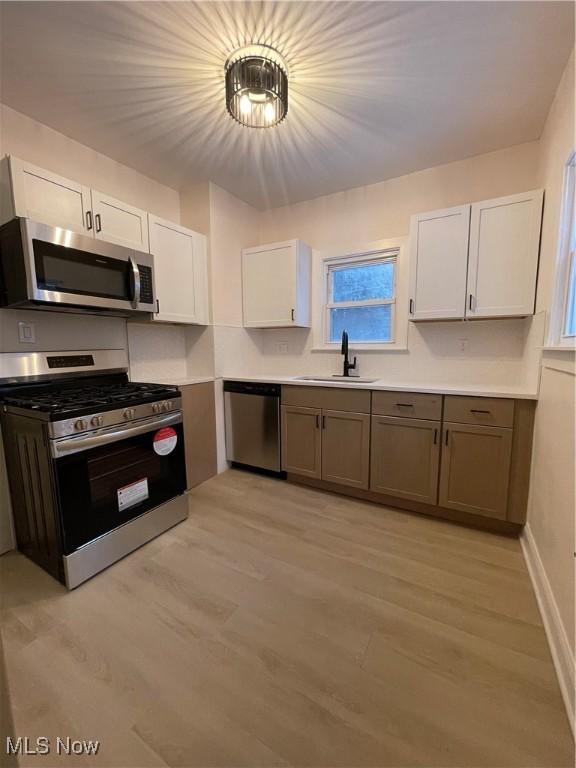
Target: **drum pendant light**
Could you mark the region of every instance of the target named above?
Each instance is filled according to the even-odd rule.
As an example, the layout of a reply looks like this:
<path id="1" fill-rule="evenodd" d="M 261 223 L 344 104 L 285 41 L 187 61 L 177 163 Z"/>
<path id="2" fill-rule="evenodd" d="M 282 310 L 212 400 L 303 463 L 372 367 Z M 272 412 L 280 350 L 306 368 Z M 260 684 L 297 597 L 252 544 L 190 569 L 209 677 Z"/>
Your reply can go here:
<path id="1" fill-rule="evenodd" d="M 288 110 L 288 77 L 286 64 L 282 56 L 271 47 L 263 45 L 253 45 L 240 49 L 230 56 L 225 65 L 226 99 L 226 106 L 229 113 L 235 120 L 245 126 L 257 128 L 265 128 L 275 126 L 284 119 Z"/>

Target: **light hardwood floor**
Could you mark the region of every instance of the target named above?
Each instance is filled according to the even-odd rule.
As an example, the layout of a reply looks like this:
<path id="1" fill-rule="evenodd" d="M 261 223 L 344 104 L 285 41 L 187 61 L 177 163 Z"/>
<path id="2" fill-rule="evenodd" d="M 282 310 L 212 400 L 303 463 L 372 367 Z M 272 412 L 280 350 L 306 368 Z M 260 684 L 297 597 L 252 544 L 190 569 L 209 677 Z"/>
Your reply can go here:
<path id="1" fill-rule="evenodd" d="M 96 758 L 44 757 L 22 759 L 20 765 L 177 766 L 242 766 L 389 767 L 422 766 L 556 768 L 574 764 L 573 744 L 536 603 L 518 541 L 232 470 L 195 489 L 190 496 L 190 519 L 70 593 L 16 552 L 0 558 L 4 609 L 2 630 L 11 717 L 16 735 L 100 739 L 101 749 Z M 6 711 L 3 726 L 11 727 Z"/>

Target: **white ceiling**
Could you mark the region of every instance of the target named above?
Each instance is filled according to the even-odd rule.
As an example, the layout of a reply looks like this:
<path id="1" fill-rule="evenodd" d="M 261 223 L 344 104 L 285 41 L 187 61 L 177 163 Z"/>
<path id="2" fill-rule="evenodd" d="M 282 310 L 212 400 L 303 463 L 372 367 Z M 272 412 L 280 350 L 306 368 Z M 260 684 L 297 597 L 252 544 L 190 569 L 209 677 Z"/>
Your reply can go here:
<path id="1" fill-rule="evenodd" d="M 574 5 L 569 2 L 314 2 L 2 2 L 1 97 L 6 104 L 176 189 L 197 181 L 211 180 L 260 208 L 282 205 L 373 182 L 539 137 L 557 83 L 573 45 Z M 265 130 L 245 129 L 225 113 L 223 64 L 232 50 L 251 41 L 273 44 L 287 59 L 290 70 L 290 100 L 288 118 L 279 126 Z"/>

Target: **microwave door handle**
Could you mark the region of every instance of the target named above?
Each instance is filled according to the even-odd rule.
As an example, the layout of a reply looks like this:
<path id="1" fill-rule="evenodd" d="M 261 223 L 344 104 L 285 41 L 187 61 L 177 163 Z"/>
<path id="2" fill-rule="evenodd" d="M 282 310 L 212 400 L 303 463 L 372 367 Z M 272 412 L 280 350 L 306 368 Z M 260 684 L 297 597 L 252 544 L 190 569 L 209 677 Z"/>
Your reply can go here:
<path id="1" fill-rule="evenodd" d="M 144 424 L 125 429 L 111 431 L 95 435 L 83 437 L 79 436 L 58 441 L 51 441 L 51 453 L 53 458 L 78 452 L 120 441 L 168 426 L 182 422 L 182 413 L 175 413 L 168 416 L 152 421 L 148 421 Z"/>
<path id="2" fill-rule="evenodd" d="M 140 302 L 141 288 L 141 284 L 140 273 L 138 265 L 132 256 L 129 257 L 130 267 L 129 279 L 130 285 L 130 299 L 132 306 L 136 309 Z"/>

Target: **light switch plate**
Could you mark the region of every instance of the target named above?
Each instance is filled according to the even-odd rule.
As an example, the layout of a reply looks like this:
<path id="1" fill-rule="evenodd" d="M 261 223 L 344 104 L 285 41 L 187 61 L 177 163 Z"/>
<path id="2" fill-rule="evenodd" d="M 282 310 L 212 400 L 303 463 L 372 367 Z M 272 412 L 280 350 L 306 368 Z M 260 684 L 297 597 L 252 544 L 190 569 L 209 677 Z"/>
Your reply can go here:
<path id="1" fill-rule="evenodd" d="M 36 340 L 35 325 L 34 323 L 18 322 L 18 335 L 20 343 L 35 343 Z"/>

